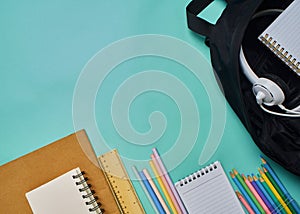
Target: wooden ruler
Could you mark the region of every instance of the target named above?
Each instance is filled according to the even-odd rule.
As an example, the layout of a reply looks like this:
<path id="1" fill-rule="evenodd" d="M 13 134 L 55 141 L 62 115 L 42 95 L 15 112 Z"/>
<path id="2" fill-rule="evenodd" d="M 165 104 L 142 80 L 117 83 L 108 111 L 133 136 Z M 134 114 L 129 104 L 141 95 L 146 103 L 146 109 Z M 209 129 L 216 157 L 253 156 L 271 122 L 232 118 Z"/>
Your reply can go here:
<path id="1" fill-rule="evenodd" d="M 144 214 L 145 212 L 137 195 L 133 186 L 120 157 L 116 149 L 102 155 L 98 158 L 104 170 L 104 174 L 105 174 L 112 190 L 119 205 L 121 211 L 126 214 Z"/>

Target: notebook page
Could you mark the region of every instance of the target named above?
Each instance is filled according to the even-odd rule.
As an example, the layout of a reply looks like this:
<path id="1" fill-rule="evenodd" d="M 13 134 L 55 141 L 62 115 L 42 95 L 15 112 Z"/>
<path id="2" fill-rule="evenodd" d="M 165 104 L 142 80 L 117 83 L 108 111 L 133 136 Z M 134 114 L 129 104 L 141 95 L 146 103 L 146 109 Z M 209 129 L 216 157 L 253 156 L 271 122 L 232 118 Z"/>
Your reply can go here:
<path id="1" fill-rule="evenodd" d="M 76 168 L 64 174 L 41 186 L 25 194 L 29 203 L 34 214 L 48 214 L 59 213 L 85 214 L 97 213 L 95 212 L 91 212 L 88 210 L 94 206 L 84 204 L 91 200 L 88 198 L 83 200 L 82 195 L 86 194 L 78 190 L 84 186 L 75 184 L 81 180 L 78 178 L 75 179 L 71 176 L 77 175 L 81 172 L 79 168 Z"/>
<path id="2" fill-rule="evenodd" d="M 299 45 L 300 37 L 300 27 L 299 29 L 300 23 L 300 1 L 294 0 L 274 21 L 259 37 L 259 38 L 264 44 L 296 72 L 300 75 L 300 64 L 299 66 L 300 58 L 300 43 Z"/>
<path id="3" fill-rule="evenodd" d="M 213 214 L 224 213 L 239 214 L 244 212 L 232 188 L 220 163 L 221 162 L 216 162 L 210 165 L 183 179 L 175 184 L 177 190 L 187 209 L 190 214 L 209 213 L 215 213 Z"/>

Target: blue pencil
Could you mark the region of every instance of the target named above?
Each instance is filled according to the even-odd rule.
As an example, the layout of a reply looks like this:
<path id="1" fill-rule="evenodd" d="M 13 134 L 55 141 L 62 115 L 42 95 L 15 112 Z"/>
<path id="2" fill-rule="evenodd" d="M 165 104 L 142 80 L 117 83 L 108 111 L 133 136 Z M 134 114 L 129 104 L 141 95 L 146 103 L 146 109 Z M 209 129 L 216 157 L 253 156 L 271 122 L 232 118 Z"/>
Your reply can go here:
<path id="1" fill-rule="evenodd" d="M 153 201 L 159 212 L 159 213 L 164 214 L 165 214 L 165 211 L 164 211 L 162 206 L 159 201 L 152 188 L 150 185 L 149 181 L 146 178 L 146 177 L 142 171 L 140 171 L 139 174 L 147 190 Z"/>
<path id="2" fill-rule="evenodd" d="M 262 162 L 264 166 L 268 171 L 272 177 L 273 179 L 284 194 L 286 198 L 291 204 L 292 208 L 293 207 L 296 212 L 296 213 L 300 213 L 300 208 L 296 201 L 294 200 L 287 190 L 278 177 L 274 171 L 264 158 L 261 157 Z"/>
<path id="3" fill-rule="evenodd" d="M 273 208 L 271 211 L 273 213 L 281 213 L 279 209 L 277 207 L 275 203 L 265 189 L 262 185 L 261 183 L 255 175 L 253 175 L 254 180 L 256 184 L 262 192 L 266 198 Z"/>
<path id="4" fill-rule="evenodd" d="M 251 176 L 248 176 L 248 180 L 250 181 L 252 185 L 259 195 L 265 204 L 272 213 L 273 213 L 274 209 L 275 210 L 267 199 L 265 195 L 263 193 L 259 187 L 256 183 L 255 178 L 257 179 L 254 175 L 252 179 Z"/>
<path id="5" fill-rule="evenodd" d="M 159 212 L 156 207 L 156 206 L 153 201 L 144 184 L 138 172 L 138 171 L 135 166 L 132 166 L 132 169 L 134 173 L 142 188 L 150 203 L 156 214 L 159 214 Z"/>
<path id="6" fill-rule="evenodd" d="M 231 177 L 234 182 L 240 191 L 241 193 L 249 204 L 255 213 L 260 213 L 260 212 L 249 196 L 245 190 L 235 176 L 234 173 L 230 172 Z"/>

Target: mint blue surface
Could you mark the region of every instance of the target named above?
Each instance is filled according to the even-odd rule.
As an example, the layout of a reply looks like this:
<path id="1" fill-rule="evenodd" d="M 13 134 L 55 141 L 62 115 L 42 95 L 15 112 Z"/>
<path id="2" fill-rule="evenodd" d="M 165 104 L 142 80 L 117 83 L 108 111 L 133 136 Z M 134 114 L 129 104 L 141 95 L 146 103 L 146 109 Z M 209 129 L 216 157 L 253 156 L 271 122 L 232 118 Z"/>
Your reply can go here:
<path id="1" fill-rule="evenodd" d="M 57 1 L 10 0 L 0 2 L 0 117 L 1 124 L 0 135 L 0 164 L 4 164 L 23 155 L 76 131 L 73 126 L 72 107 L 73 94 L 77 81 L 84 66 L 98 51 L 114 42 L 127 37 L 145 34 L 158 34 L 175 37 L 186 42 L 201 52 L 207 63 L 198 66 L 206 68 L 210 61 L 209 50 L 204 44 L 204 38 L 193 33 L 187 29 L 185 8 L 189 1 L 156 1 L 140 0 L 118 1 L 114 0 L 108 1 L 83 1 L 73 0 Z M 200 168 L 198 160 L 209 131 L 209 127 L 212 122 L 208 93 L 201 82 L 195 79 L 184 66 L 164 58 L 151 56 L 145 56 L 132 59 L 120 65 L 113 70 L 99 89 L 95 102 L 95 119 L 99 129 L 110 146 L 119 148 L 122 156 L 137 159 L 150 157 L 152 146 L 158 147 L 159 153 L 164 154 L 172 147 L 174 142 L 179 135 L 181 124 L 180 110 L 174 101 L 164 94 L 152 91 L 143 94 L 135 99 L 129 110 L 129 118 L 132 125 L 137 131 L 144 133 L 150 130 L 148 119 L 150 113 L 158 110 L 164 113 L 167 123 L 164 135 L 156 142 L 148 146 L 133 145 L 121 138 L 114 128 L 110 113 L 110 103 L 115 90 L 129 76 L 145 70 L 160 70 L 172 74 L 181 80 L 196 98 L 200 119 L 200 131 L 196 143 L 188 157 L 176 167 L 169 172 L 174 182 Z M 243 126 L 231 108 L 227 104 L 225 129 L 218 150 L 207 163 L 220 160 L 226 172 L 234 168 L 243 173 L 247 174 L 256 173 L 259 165 L 261 152 L 256 146 Z M 271 165 L 294 198 L 300 203 L 300 194 L 299 190 L 300 178 L 291 174 L 278 165 L 267 158 Z M 200 15 L 214 23 L 225 4 L 221 0 Z M 152 209 L 138 182 L 134 181 L 134 185 L 147 212 L 151 213 Z M 102 151 L 97 142 L 92 142 L 98 156 Z M 212 70 L 203 69 L 203 75 L 208 75 Z M 93 135 L 92 131 L 87 129 L 88 135 Z M 178 154 L 174 154 L 174 160 L 179 158 Z M 130 166 L 126 166 L 131 175 Z M 214 96 L 222 96 L 218 93 Z M 171 165 L 165 164 L 171 169 Z"/>

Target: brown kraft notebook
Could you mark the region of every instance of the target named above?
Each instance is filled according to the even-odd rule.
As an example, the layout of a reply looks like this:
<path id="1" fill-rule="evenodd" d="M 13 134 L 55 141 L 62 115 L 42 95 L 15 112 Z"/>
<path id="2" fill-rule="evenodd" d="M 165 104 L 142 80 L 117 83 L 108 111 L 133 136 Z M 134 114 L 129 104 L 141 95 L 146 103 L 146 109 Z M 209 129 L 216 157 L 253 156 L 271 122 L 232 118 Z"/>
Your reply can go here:
<path id="1" fill-rule="evenodd" d="M 101 204 L 101 208 L 105 209 L 105 213 L 120 213 L 116 202 L 103 172 L 99 166 L 96 156 L 85 131 L 81 130 L 57 141 L 30 153 L 10 162 L 0 166 L 0 183 L 1 187 L 0 196 L 0 213 L 33 213 L 25 196 L 26 193 L 79 166 L 82 171 L 85 171 L 85 177 L 88 177 L 88 183 L 92 184 L 91 189 L 95 191 L 95 195 L 99 198 L 98 200 Z"/>

